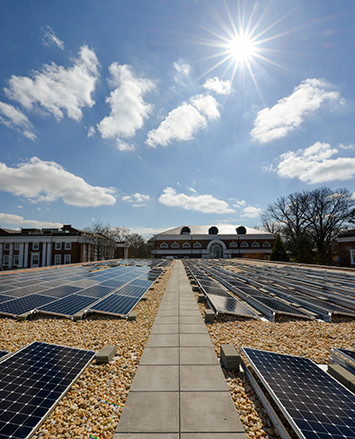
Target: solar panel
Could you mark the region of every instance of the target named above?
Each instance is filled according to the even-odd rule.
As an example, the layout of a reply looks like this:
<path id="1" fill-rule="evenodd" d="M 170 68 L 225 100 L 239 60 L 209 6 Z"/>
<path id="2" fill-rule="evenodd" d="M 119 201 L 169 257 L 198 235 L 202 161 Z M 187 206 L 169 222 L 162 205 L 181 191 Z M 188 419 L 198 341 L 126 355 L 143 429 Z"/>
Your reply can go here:
<path id="1" fill-rule="evenodd" d="M 64 286 L 60 286 L 49 289 L 44 291 L 43 294 L 57 298 L 65 297 L 77 292 L 81 290 L 82 288 L 69 285 L 62 285 Z"/>
<path id="2" fill-rule="evenodd" d="M 100 285 L 95 285 L 97 286 L 92 286 L 88 288 L 82 290 L 77 293 L 79 295 L 100 298 L 106 295 L 115 290 L 115 288 L 113 287 L 107 287 Z"/>
<path id="3" fill-rule="evenodd" d="M 119 294 L 120 295 L 136 297 L 141 298 L 147 290 L 147 288 L 138 286 L 135 286 L 131 284 L 128 284 L 118 290 L 115 294 Z"/>
<path id="4" fill-rule="evenodd" d="M 226 297 L 218 295 L 209 295 L 208 297 L 216 311 L 220 313 L 225 313 L 232 314 L 240 316 L 251 317 L 257 318 L 257 315 L 251 311 L 248 307 L 233 297 L 232 296 Z"/>
<path id="5" fill-rule="evenodd" d="M 0 303 L 0 314 L 4 314 L 13 316 L 17 316 L 31 311 L 38 307 L 53 301 L 55 298 L 42 295 L 33 294 L 21 298 L 15 299 L 5 302 Z"/>
<path id="6" fill-rule="evenodd" d="M 0 439 L 24 439 L 30 437 L 43 421 L 46 416 L 54 407 L 84 369 L 94 357 L 95 352 L 60 346 L 39 342 L 35 342 L 1 361 L 0 376 Z"/>
<path id="7" fill-rule="evenodd" d="M 303 439 L 350 439 L 355 437 L 355 395 L 349 391 L 309 359 L 248 348 L 241 348 L 254 370 L 279 408 L 283 413 L 298 436 Z"/>
<path id="8" fill-rule="evenodd" d="M 56 301 L 43 306 L 37 309 L 37 311 L 52 314 L 64 316 L 72 316 L 77 313 L 89 307 L 93 303 L 98 300 L 96 297 L 90 297 L 73 294 L 72 295 L 56 300 Z"/>
<path id="9" fill-rule="evenodd" d="M 139 301 L 140 299 L 135 297 L 119 295 L 115 293 L 102 300 L 93 306 L 88 312 L 96 312 L 114 315 L 125 316 L 129 314 L 129 313 Z"/>
<path id="10" fill-rule="evenodd" d="M 99 285 L 113 287 L 115 288 L 118 288 L 127 283 L 127 280 L 122 280 L 110 279 L 108 280 L 103 282 Z"/>
<path id="11" fill-rule="evenodd" d="M 3 295 L 0 294 L 0 303 L 6 301 L 14 299 L 12 298 L 14 297 Z"/>
<path id="12" fill-rule="evenodd" d="M 336 362 L 340 364 L 350 371 L 351 373 L 355 374 L 355 351 L 339 348 L 336 348 L 332 349 L 332 359 Z"/>
<path id="13" fill-rule="evenodd" d="M 5 350 L 1 350 L 0 353 L 0 358 L 8 354 L 8 351 Z"/>

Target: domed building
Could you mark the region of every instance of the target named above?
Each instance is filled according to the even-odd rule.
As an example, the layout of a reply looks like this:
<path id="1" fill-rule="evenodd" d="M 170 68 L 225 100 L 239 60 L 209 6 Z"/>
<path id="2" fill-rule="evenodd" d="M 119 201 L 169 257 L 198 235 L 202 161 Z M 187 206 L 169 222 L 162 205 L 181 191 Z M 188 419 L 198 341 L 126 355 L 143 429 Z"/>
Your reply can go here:
<path id="1" fill-rule="evenodd" d="M 152 254 L 154 258 L 225 258 L 252 257 L 262 259 L 268 259 L 275 241 L 276 235 L 260 230 L 239 225 L 233 225 L 223 224 L 218 226 L 212 225 L 188 225 L 181 226 L 164 231 L 155 235 L 149 240 L 152 250 Z"/>

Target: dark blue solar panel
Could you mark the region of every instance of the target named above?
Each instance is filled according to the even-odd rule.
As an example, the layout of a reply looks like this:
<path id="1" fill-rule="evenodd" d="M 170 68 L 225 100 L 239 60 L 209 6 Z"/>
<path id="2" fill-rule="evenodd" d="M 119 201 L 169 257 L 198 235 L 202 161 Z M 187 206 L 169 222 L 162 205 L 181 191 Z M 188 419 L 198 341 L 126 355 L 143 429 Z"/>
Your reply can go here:
<path id="1" fill-rule="evenodd" d="M 79 295 L 100 298 L 105 296 L 111 292 L 115 290 L 115 287 L 108 287 L 100 285 L 95 285 L 97 286 L 92 286 L 88 288 L 84 289 L 77 293 Z"/>
<path id="2" fill-rule="evenodd" d="M 96 297 L 90 297 L 73 294 L 63 298 L 44 306 L 38 308 L 38 311 L 53 314 L 57 314 L 67 316 L 72 316 L 80 311 L 84 310 L 88 307 L 93 303 L 98 300 Z"/>
<path id="3" fill-rule="evenodd" d="M 47 289 L 45 287 L 41 285 L 34 285 L 30 286 L 19 288 L 14 289 L 7 292 L 5 293 L 14 297 L 23 297 L 27 295 L 40 293 L 41 292 Z"/>
<path id="4" fill-rule="evenodd" d="M 8 351 L 5 350 L 1 350 L 0 353 L 0 358 L 8 354 Z"/>
<path id="5" fill-rule="evenodd" d="M 139 301 L 139 298 L 127 296 L 122 296 L 117 294 L 113 294 L 108 297 L 102 300 L 93 306 L 89 311 L 118 315 L 126 316 L 133 308 Z"/>
<path id="6" fill-rule="evenodd" d="M 133 284 L 128 284 L 118 290 L 115 294 L 118 295 L 130 296 L 140 298 L 144 295 L 147 290 L 147 288 L 137 286 L 131 285 Z"/>
<path id="7" fill-rule="evenodd" d="M 355 395 L 349 391 L 309 359 L 248 348 L 243 348 L 242 351 L 274 400 L 288 420 L 299 437 L 309 439 L 355 439 Z"/>
<path id="8" fill-rule="evenodd" d="M 110 279 L 106 281 L 105 281 L 100 284 L 102 286 L 106 286 L 118 288 L 125 284 L 128 281 L 124 280 L 120 280 Z"/>
<path id="9" fill-rule="evenodd" d="M 140 287 L 144 287 L 146 289 L 150 288 L 150 287 L 152 284 L 152 282 L 148 280 L 138 279 L 136 279 L 132 281 L 130 285 L 138 286 Z"/>
<path id="10" fill-rule="evenodd" d="M 13 297 L 12 296 L 0 295 L 0 303 L 5 301 L 12 300 L 13 300 Z"/>
<path id="11" fill-rule="evenodd" d="M 64 286 L 60 286 L 49 289 L 44 291 L 43 294 L 57 298 L 61 297 L 65 297 L 77 292 L 81 290 L 82 288 L 69 285 L 62 285 Z"/>
<path id="12" fill-rule="evenodd" d="M 39 342 L 35 342 L 12 355 L 1 362 L 0 381 L 0 439 L 24 439 L 31 436 L 43 421 L 46 416 L 52 409 L 78 376 L 94 357 L 95 352 L 60 346 Z"/>
<path id="13" fill-rule="evenodd" d="M 42 295 L 33 294 L 21 298 L 15 299 L 5 302 L 0 303 L 0 314 L 7 314 L 15 316 L 23 314 L 31 311 L 38 307 L 39 307 L 50 302 L 53 302 L 54 298 Z"/>

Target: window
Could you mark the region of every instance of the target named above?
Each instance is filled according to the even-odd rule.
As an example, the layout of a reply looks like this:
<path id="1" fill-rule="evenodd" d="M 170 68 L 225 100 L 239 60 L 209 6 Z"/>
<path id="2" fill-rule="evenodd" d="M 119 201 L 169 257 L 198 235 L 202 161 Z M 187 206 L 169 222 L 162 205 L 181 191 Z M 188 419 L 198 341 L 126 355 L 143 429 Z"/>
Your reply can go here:
<path id="1" fill-rule="evenodd" d="M 10 243 L 6 242 L 4 244 L 4 250 L 9 250 L 10 248 Z"/>
<path id="2" fill-rule="evenodd" d="M 247 242 L 243 241 L 240 245 L 241 248 L 245 248 L 249 247 L 249 244 Z"/>
<path id="3" fill-rule="evenodd" d="M 261 245 L 265 248 L 270 248 L 271 246 L 272 245 L 268 242 L 265 242 Z"/>
<path id="4" fill-rule="evenodd" d="M 355 249 L 351 249 L 350 252 L 351 260 L 351 264 L 355 264 Z"/>
<path id="5" fill-rule="evenodd" d="M 71 250 L 71 242 L 65 242 L 65 250 Z"/>
<path id="6" fill-rule="evenodd" d="M 191 246 L 189 242 L 184 242 L 182 246 L 184 248 L 190 248 Z"/>
<path id="7" fill-rule="evenodd" d="M 19 245 L 19 243 L 15 243 L 14 246 L 14 250 L 19 250 L 20 243 Z"/>
<path id="8" fill-rule="evenodd" d="M 61 263 L 61 256 L 60 254 L 56 254 L 55 257 L 55 262 L 54 260 L 55 265 L 60 265 Z"/>
<path id="9" fill-rule="evenodd" d="M 62 248 L 62 243 L 60 242 L 55 242 L 55 250 L 61 250 Z"/>
<path id="10" fill-rule="evenodd" d="M 176 242 L 175 242 L 171 245 L 172 246 L 170 247 L 175 249 L 180 247 L 180 245 Z"/>
<path id="11" fill-rule="evenodd" d="M 39 267 L 40 257 L 39 253 L 32 253 L 31 256 L 31 267 Z"/>
<path id="12" fill-rule="evenodd" d="M 39 250 L 39 242 L 33 242 L 32 245 L 32 249 L 35 250 Z"/>
<path id="13" fill-rule="evenodd" d="M 3 264 L 4 266 L 8 266 L 9 264 L 9 255 L 3 255 Z"/>
<path id="14" fill-rule="evenodd" d="M 185 226 L 183 227 L 182 228 L 180 234 L 185 235 L 189 235 L 191 232 L 189 227 Z"/>
<path id="15" fill-rule="evenodd" d="M 237 248 L 238 246 L 236 242 L 231 242 L 229 246 L 231 248 Z"/>
<path id="16" fill-rule="evenodd" d="M 168 248 L 168 244 L 165 242 L 164 242 L 160 244 L 160 248 Z"/>
<path id="17" fill-rule="evenodd" d="M 201 243 L 197 242 L 193 244 L 193 247 L 196 248 L 201 248 L 201 246 L 202 248 Z"/>
<path id="18" fill-rule="evenodd" d="M 13 265 L 18 266 L 19 264 L 19 256 L 18 254 L 14 254 L 13 259 Z"/>
<path id="19" fill-rule="evenodd" d="M 260 244 L 258 242 L 254 241 L 252 244 L 253 249 L 254 248 L 256 248 L 260 247 Z"/>
<path id="20" fill-rule="evenodd" d="M 213 226 L 211 228 L 210 226 L 209 233 L 210 234 L 217 235 L 218 233 L 219 232 L 217 227 Z"/>
<path id="21" fill-rule="evenodd" d="M 70 264 L 71 262 L 71 255 L 69 254 L 65 255 L 64 256 L 64 264 Z"/>

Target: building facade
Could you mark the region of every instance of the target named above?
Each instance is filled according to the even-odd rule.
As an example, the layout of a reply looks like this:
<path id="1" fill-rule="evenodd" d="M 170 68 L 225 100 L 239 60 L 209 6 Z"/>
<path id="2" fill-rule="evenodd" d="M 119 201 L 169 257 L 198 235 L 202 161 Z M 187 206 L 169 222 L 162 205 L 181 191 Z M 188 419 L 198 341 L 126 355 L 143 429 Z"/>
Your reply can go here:
<path id="1" fill-rule="evenodd" d="M 23 228 L 19 230 L 13 230 L 0 228 L 0 269 L 26 268 L 30 268 L 95 261 L 105 259 L 113 259 L 122 253 L 122 257 L 128 257 L 127 246 L 117 246 L 114 241 L 100 234 L 96 234 L 76 229 L 69 225 L 64 225 L 61 229 L 49 228 L 37 229 Z"/>
<path id="2" fill-rule="evenodd" d="M 350 267 L 355 268 L 355 229 L 350 230 L 339 234 L 337 240 L 338 244 L 339 260 L 339 265 L 345 267 Z"/>
<path id="3" fill-rule="evenodd" d="M 149 240 L 152 250 L 152 256 L 155 258 L 222 258 L 253 257 L 261 259 L 268 259 L 275 241 L 276 235 L 248 227 L 231 225 L 207 225 L 203 226 L 180 226 L 160 233 L 155 235 Z"/>

